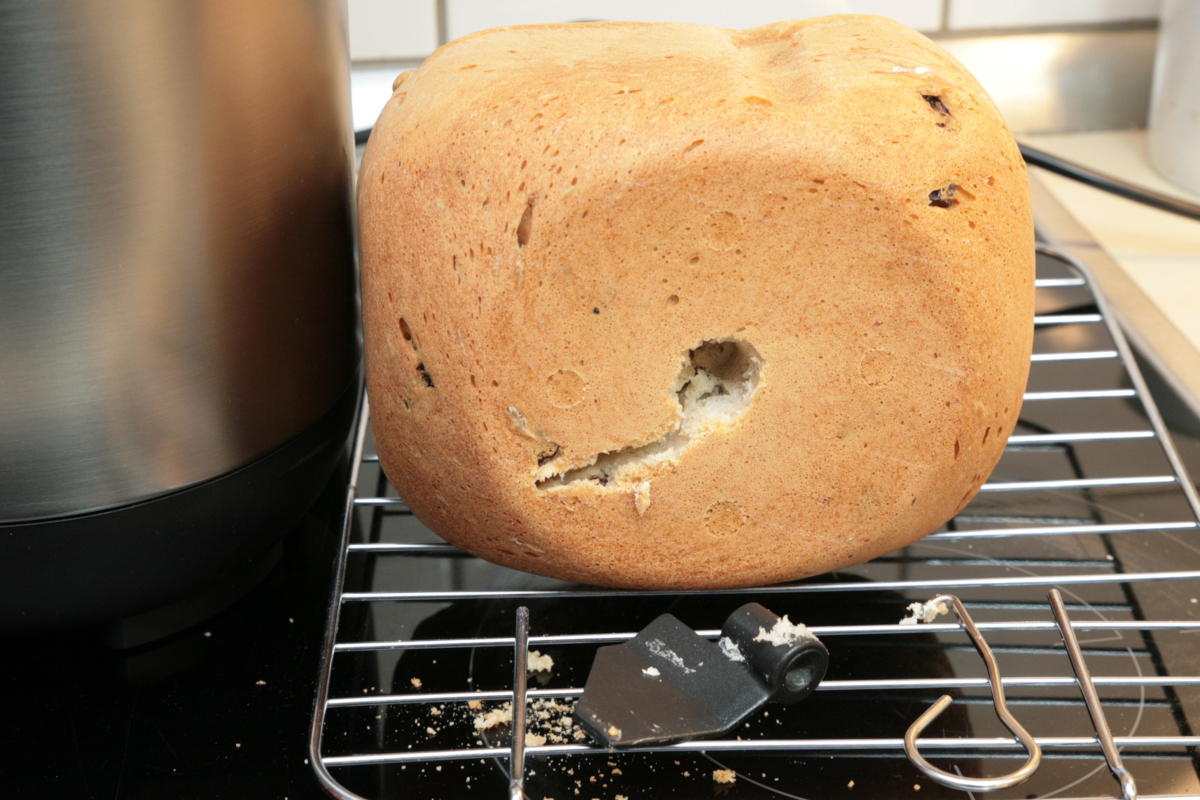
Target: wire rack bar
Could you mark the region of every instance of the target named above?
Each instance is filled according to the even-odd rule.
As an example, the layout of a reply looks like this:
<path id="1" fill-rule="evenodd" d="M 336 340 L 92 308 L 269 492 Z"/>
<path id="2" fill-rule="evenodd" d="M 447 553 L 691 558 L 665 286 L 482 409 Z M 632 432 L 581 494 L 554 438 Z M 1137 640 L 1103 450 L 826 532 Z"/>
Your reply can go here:
<path id="1" fill-rule="evenodd" d="M 953 689 L 987 689 L 990 685 L 987 678 L 935 678 L 927 679 L 824 680 L 816 689 L 820 692 L 874 691 L 896 691 L 900 690 L 941 691 Z M 510 701 L 514 695 L 510 690 L 475 692 L 427 694 L 398 694 L 351 696 L 329 699 L 328 707 L 351 707 L 480 701 Z M 1121 677 L 1093 678 L 1093 684 L 1099 687 L 1133 687 L 1200 686 L 1200 676 L 1161 677 L 1157 676 Z M 1055 687 L 1078 687 L 1073 677 L 1062 676 L 1002 678 L 1002 683 L 1006 688 Z M 552 690 L 529 690 L 525 696 L 534 699 L 577 699 L 584 691 L 578 687 Z"/>
<path id="2" fill-rule="evenodd" d="M 1066 324 L 1099 323 L 1104 320 L 1099 313 L 1091 313 L 1089 314 L 1070 314 L 1038 315 L 1034 317 L 1034 322 L 1035 326 L 1044 326 Z"/>
<path id="3" fill-rule="evenodd" d="M 1108 359 L 1114 359 L 1120 357 L 1117 350 L 1103 350 L 1101 351 L 1080 351 L 1066 352 L 1034 353 L 1031 357 L 1032 362 L 1051 362 Z"/>
<path id="4" fill-rule="evenodd" d="M 857 739 L 815 739 L 703 740 L 653 747 L 628 748 L 628 752 L 706 752 L 833 751 L 852 755 L 861 751 L 903 751 L 903 740 L 899 738 Z M 435 761 L 447 761 L 476 758 L 507 757 L 508 748 L 479 748 L 459 750 L 432 750 L 352 756 L 326 756 L 325 763 L 330 767 Z M 917 742 L 921 750 L 1021 750 L 1021 744 L 1012 738 L 947 738 L 922 739 Z M 1117 746 L 1123 748 L 1179 748 L 1200 746 L 1200 736 L 1119 736 L 1113 738 Z M 525 749 L 528 756 L 597 755 L 611 756 L 611 750 L 584 745 L 545 745 Z M 1100 749 L 1094 737 L 1036 737 L 1037 744 L 1045 749 Z"/>
<path id="5" fill-rule="evenodd" d="M 1085 524 L 1063 524 L 1059 525 L 948 531 L 936 533 L 927 537 L 922 541 L 998 538 L 1034 536 L 1105 534 L 1135 532 L 1150 532 L 1197 529 L 1198 525 L 1196 521 L 1172 521 L 1174 522 L 1142 523 Z"/>
<path id="6" fill-rule="evenodd" d="M 1053 391 L 1029 392 L 1024 393 L 1023 398 L 1026 402 L 1033 401 L 1068 400 L 1072 401 L 1083 399 L 1114 399 L 1131 398 L 1138 395 L 1134 389 L 1120 389 Z"/>
<path id="7" fill-rule="evenodd" d="M 334 649 L 337 653 L 387 650 L 392 649 L 429 649 L 475 647 L 513 647 L 513 637 L 479 637 L 475 638 L 450 638 L 338 643 Z M 932 633 L 962 633 L 961 627 L 952 623 L 925 623 L 918 625 L 887 624 L 873 625 L 807 626 L 818 637 L 857 635 L 916 635 Z M 1074 620 L 1071 627 L 1080 631 L 1200 631 L 1200 620 L 1145 621 Z M 602 633 L 530 636 L 528 640 L 531 646 L 623 643 L 637 635 L 632 632 L 606 632 Z M 1011 622 L 977 622 L 977 628 L 983 632 L 1042 631 L 1058 631 L 1053 621 L 1034 620 Z M 721 636 L 720 630 L 697 630 L 698 635 L 714 640 Z"/>
<path id="8" fill-rule="evenodd" d="M 1087 584 L 1110 584 L 1167 581 L 1200 580 L 1200 570 L 1167 572 L 1032 576 L 996 578 L 964 578 L 918 581 L 880 581 L 869 583 L 816 583 L 745 588 L 695 591 L 664 590 L 656 591 L 605 589 L 601 588 L 458 591 L 368 592 L 345 593 L 342 597 L 347 602 L 372 601 L 447 601 L 477 599 L 650 596 L 667 596 L 693 594 L 730 595 L 830 592 L 902 591 L 907 590 L 937 591 L 962 588 L 1052 586 Z"/>
<path id="9" fill-rule="evenodd" d="M 1136 476 L 1108 478 L 999 482 L 987 482 L 980 488 L 981 492 L 1023 491 L 1113 487 L 1170 484 L 1178 483 L 1175 475 L 1155 475 L 1153 476 Z"/>
<path id="10" fill-rule="evenodd" d="M 406 502 L 399 498 L 385 497 L 361 497 L 354 500 L 355 506 L 378 507 L 394 507 L 407 508 Z"/>
<path id="11" fill-rule="evenodd" d="M 1155 432 L 1151 430 L 1133 430 L 1131 431 L 1094 432 L 1020 435 L 1013 435 L 1009 437 L 1008 446 L 1049 445 L 1084 442 L 1144 439 L 1156 438 Z"/>
<path id="12" fill-rule="evenodd" d="M 1043 278 L 1034 280 L 1036 288 L 1058 288 L 1084 286 L 1087 282 L 1082 278 Z"/>

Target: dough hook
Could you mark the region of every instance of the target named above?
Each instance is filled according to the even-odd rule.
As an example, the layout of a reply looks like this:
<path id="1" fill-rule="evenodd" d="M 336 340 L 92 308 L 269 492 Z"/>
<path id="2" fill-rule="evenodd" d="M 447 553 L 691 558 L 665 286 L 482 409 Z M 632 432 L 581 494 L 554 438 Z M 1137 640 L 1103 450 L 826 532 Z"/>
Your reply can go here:
<path id="1" fill-rule="evenodd" d="M 1042 750 L 1033 738 L 1010 713 L 1006 704 L 1002 682 L 994 655 L 960 600 L 954 595 L 939 595 L 925 604 L 925 609 L 937 609 L 936 613 L 942 613 L 946 603 L 950 604 L 986 664 L 996 713 L 1004 724 L 1020 741 L 1028 753 L 1028 759 L 1022 767 L 1006 775 L 989 778 L 971 778 L 946 772 L 933 766 L 918 751 L 916 741 L 925 728 L 952 703 L 951 695 L 944 695 L 919 717 L 908 729 L 904 738 L 905 751 L 910 761 L 929 778 L 943 785 L 963 791 L 986 792 L 1012 787 L 1026 780 L 1039 768 Z M 933 616 L 928 614 L 923 617 L 927 620 Z"/>

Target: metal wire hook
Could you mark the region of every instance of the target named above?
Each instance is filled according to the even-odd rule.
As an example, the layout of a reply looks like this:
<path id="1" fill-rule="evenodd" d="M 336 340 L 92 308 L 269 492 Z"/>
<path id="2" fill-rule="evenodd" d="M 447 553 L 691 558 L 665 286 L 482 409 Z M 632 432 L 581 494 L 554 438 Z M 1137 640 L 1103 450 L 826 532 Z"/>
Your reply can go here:
<path id="1" fill-rule="evenodd" d="M 916 741 L 925 728 L 952 703 L 951 695 L 944 695 L 911 724 L 904 737 L 905 752 L 910 761 L 929 778 L 943 785 L 962 791 L 988 792 L 1012 787 L 1028 779 L 1039 767 L 1042 755 L 1040 747 L 1033 738 L 1010 713 L 1006 704 L 1000 673 L 993 653 L 959 599 L 952 595 L 941 595 L 929 601 L 925 606 L 932 607 L 949 602 L 987 667 L 996 713 L 1003 723 L 1021 742 L 1028 754 L 1027 762 L 1013 773 L 993 778 L 970 778 L 946 772 L 933 766 L 918 751 Z"/>

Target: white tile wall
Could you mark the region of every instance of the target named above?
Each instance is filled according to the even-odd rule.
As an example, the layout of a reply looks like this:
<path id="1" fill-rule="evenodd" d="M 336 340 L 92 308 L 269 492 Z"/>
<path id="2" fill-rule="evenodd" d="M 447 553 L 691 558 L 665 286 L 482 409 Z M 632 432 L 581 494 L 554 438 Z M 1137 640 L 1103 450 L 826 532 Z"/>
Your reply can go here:
<path id="1" fill-rule="evenodd" d="M 1157 19 L 1161 0 L 949 0 L 949 28 L 954 29 L 1008 28 L 1074 24 L 1083 24 L 1152 19 Z"/>
<path id="2" fill-rule="evenodd" d="M 750 3 L 731 0 L 445 0 L 448 38 L 453 39 L 478 30 L 506 25 L 589 20 L 674 21 L 706 24 L 729 28 L 748 28 L 783 20 L 839 13 L 857 13 L 887 16 L 921 31 L 935 31 L 940 25 L 941 0 L 779 0 L 754 0 Z"/>
<path id="3" fill-rule="evenodd" d="M 749 28 L 775 21 L 835 13 L 860 13 L 885 15 L 923 32 L 937 32 L 945 21 L 950 29 L 1020 28 L 1070 24 L 1086 24 L 1157 19 L 1162 0 L 443 0 L 447 38 L 452 39 L 477 30 L 506 25 L 597 19 L 694 22 L 732 28 Z M 348 0 L 351 54 L 354 62 L 421 59 L 438 47 L 438 0 Z"/>
<path id="4" fill-rule="evenodd" d="M 437 16 L 437 0 L 348 0 L 350 52 L 353 62 L 424 58 L 438 46 Z"/>

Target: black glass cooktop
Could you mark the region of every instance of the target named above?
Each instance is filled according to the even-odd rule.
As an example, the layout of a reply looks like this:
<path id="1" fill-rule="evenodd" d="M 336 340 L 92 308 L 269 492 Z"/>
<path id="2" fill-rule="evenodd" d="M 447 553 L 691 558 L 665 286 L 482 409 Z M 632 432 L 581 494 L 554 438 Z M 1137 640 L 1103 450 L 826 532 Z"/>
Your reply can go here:
<path id="1" fill-rule="evenodd" d="M 109 642 L 124 631 L 108 629 L 0 637 L 0 796 L 6 800 L 100 799 L 114 800 L 262 798 L 300 800 L 326 797 L 307 762 L 307 741 L 347 472 L 344 462 L 315 506 L 265 565 L 270 573 L 232 605 L 206 621 L 158 641 L 129 649 L 116 649 Z"/>

